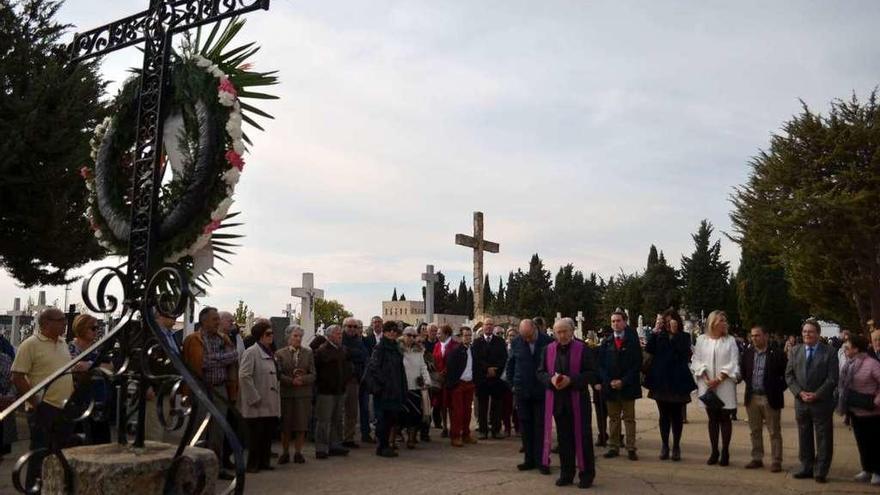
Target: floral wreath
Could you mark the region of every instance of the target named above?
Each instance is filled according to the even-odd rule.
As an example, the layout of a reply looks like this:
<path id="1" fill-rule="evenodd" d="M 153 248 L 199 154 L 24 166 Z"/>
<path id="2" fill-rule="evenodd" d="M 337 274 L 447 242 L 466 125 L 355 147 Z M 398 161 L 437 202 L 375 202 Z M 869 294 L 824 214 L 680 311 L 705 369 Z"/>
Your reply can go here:
<path id="1" fill-rule="evenodd" d="M 232 254 L 230 240 L 241 236 L 217 231 L 242 224 L 226 222 L 239 213 L 230 213 L 234 192 L 243 171 L 246 144 L 252 144 L 242 129 L 243 121 L 263 130 L 246 112 L 270 118 L 268 114 L 243 102 L 241 98 L 271 99 L 275 96 L 248 91 L 248 87 L 276 84 L 275 72 L 261 73 L 251 71 L 252 64 L 243 63 L 259 49 L 252 43 L 223 52 L 245 21 L 233 19 L 213 44 L 219 25 L 215 27 L 202 49 L 197 48 L 198 40 L 184 44 L 183 53 L 171 66 L 171 87 L 163 135 L 162 176 L 170 164 L 172 179 L 161 185 L 158 209 L 159 219 L 156 261 L 169 263 L 183 262 L 197 278 L 214 269 L 214 257 L 228 263 L 219 253 Z M 111 253 L 122 254 L 127 251 L 130 228 L 131 153 L 135 140 L 138 92 L 141 80 L 139 75 L 126 80 L 111 108 L 111 115 L 98 125 L 90 143 L 93 162 L 82 167 L 80 171 L 88 191 L 88 206 L 86 214 L 99 244 Z"/>

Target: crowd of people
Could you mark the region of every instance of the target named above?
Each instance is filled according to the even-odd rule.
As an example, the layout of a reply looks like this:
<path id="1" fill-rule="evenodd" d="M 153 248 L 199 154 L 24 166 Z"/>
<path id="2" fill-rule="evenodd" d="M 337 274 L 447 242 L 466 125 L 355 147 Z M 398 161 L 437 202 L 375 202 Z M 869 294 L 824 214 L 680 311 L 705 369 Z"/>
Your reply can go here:
<path id="1" fill-rule="evenodd" d="M 297 325 L 287 327 L 280 347 L 268 320 L 258 319 L 244 337 L 229 314 L 207 306 L 199 312 L 197 330 L 184 338 L 173 330 L 174 320 L 155 314 L 167 344 L 205 385 L 214 404 L 246 441 L 248 473 L 272 470 L 272 442 L 278 436 L 282 449 L 276 464 L 305 463 L 304 444 L 312 438 L 317 461 L 345 455 L 364 444 L 374 444 L 376 456 L 392 458 L 431 439 L 433 428 L 455 448 L 465 448 L 486 440 L 520 435 L 522 460 L 517 469 L 550 474 L 551 455 L 558 455 L 560 469 L 556 485 L 589 488 L 595 479 L 595 447 L 604 448 L 603 458 L 638 461 L 635 405 L 645 389 L 659 411 L 660 460 L 681 461 L 687 404 L 695 399 L 706 412 L 710 450 L 706 464 L 728 466 L 738 383 L 745 382 L 744 404 L 753 445 L 747 469 L 764 468 L 764 428 L 770 440 L 770 472 L 782 472 L 783 452 L 780 415 L 786 390 L 794 396 L 800 465 L 792 477 L 826 483 L 833 452 L 833 413 L 843 415 L 854 433 L 862 466 L 855 480 L 880 485 L 880 329 L 866 336 L 843 333 L 839 350 L 822 339 L 818 321 L 805 320 L 798 339 L 780 341 L 759 324 L 750 329 L 747 344 L 731 335 L 725 313 L 715 310 L 707 318 L 704 332 L 695 339 L 672 309 L 659 316 L 646 336 L 629 326 L 625 311 L 610 314 L 610 329 L 595 340 L 579 339 L 572 319 L 559 318 L 549 330 L 541 318 L 525 319 L 506 329 L 487 316 L 474 327 L 427 324 L 411 326 L 373 316 L 367 329 L 359 319 L 348 318 L 305 343 L 305 331 Z M 6 404 L 89 348 L 97 336 L 98 320 L 82 314 L 73 322 L 74 340 L 64 342 L 65 315 L 51 308 L 39 316 L 39 330 L 15 349 L 0 337 L 0 397 Z M 113 363 L 94 354 L 27 404 L 32 449 L 69 445 L 75 430 L 61 411 L 68 399 L 84 392 L 94 397 L 98 412 L 77 428 L 87 443 L 109 443 L 111 426 L 107 385 L 77 375 L 95 366 L 113 368 Z M 231 446 L 218 422 L 211 421 L 203 444 L 221 459 L 221 479 L 232 479 Z M 147 439 L 162 441 L 167 437 L 151 404 L 146 420 Z M 1 456 L 16 435 L 5 421 L 0 436 Z M 29 464 L 28 485 L 39 476 L 39 459 Z M 153 391 L 147 391 L 148 402 L 157 400 Z M 476 432 L 470 429 L 476 411 Z"/>

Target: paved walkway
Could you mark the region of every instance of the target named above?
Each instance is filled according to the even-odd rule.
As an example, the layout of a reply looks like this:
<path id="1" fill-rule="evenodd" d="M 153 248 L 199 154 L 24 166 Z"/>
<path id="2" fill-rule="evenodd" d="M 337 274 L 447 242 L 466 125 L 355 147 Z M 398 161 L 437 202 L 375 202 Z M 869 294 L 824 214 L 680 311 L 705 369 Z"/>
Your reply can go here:
<path id="1" fill-rule="evenodd" d="M 306 450 L 307 464 L 282 466 L 270 473 L 259 473 L 248 478 L 247 492 L 265 495 L 295 493 L 338 494 L 342 493 L 403 494 L 468 494 L 481 495 L 504 494 L 567 493 L 580 492 L 573 487 L 557 488 L 553 484 L 558 474 L 556 468 L 551 476 L 543 476 L 534 471 L 522 473 L 514 468 L 521 458 L 518 438 L 482 441 L 478 445 L 455 449 L 440 441 L 437 429 L 431 431 L 437 440 L 428 444 L 420 444 L 415 451 L 401 450 L 399 459 L 377 458 L 366 445 L 346 458 L 334 458 L 324 461 L 315 460 L 312 449 Z M 834 461 L 829 484 L 820 485 L 811 480 L 794 480 L 788 472 L 774 474 L 766 470 L 751 471 L 742 468 L 749 461 L 750 443 L 744 408 L 739 409 L 741 420 L 734 423 L 731 466 L 724 468 L 704 464 L 709 452 L 705 415 L 694 403 L 689 409 L 690 424 L 685 425 L 682 462 L 660 461 L 656 411 L 653 400 L 643 399 L 637 402 L 639 462 L 632 462 L 623 457 L 610 460 L 598 459 L 594 493 L 651 494 L 736 494 L 863 493 L 880 494 L 880 488 L 850 482 L 851 477 L 859 470 L 857 451 L 852 434 L 837 418 Z M 793 410 L 789 404 L 784 413 L 784 469 L 788 471 L 797 468 L 797 444 Z M 605 450 L 597 449 L 597 456 Z M 764 446 L 769 454 L 769 443 Z"/>
<path id="2" fill-rule="evenodd" d="M 388 459 L 376 457 L 369 445 L 355 450 L 347 457 L 318 461 L 310 444 L 306 449 L 307 464 L 278 466 L 274 471 L 247 476 L 246 493 L 264 495 L 287 494 L 383 494 L 406 495 L 429 494 L 471 494 L 476 495 L 558 493 L 580 493 L 575 487 L 557 488 L 553 484 L 559 472 L 556 468 L 551 476 L 543 476 L 534 471 L 523 473 L 517 471 L 515 465 L 521 461 L 518 438 L 482 441 L 477 445 L 456 449 L 439 440 L 439 430 L 432 430 L 433 442 L 419 445 L 413 452 L 402 448 L 400 458 Z M 744 408 L 739 410 L 741 420 L 734 423 L 731 466 L 724 468 L 704 464 L 709 452 L 704 412 L 692 403 L 689 409 L 690 424 L 685 425 L 683 445 L 683 462 L 658 461 L 659 442 L 654 401 L 647 399 L 637 401 L 639 462 L 632 462 L 623 457 L 610 460 L 598 458 L 595 484 L 590 493 L 653 494 L 673 495 L 678 494 L 788 494 L 813 493 L 836 494 L 880 494 L 880 488 L 852 482 L 851 478 L 859 469 L 858 456 L 852 433 L 836 418 L 834 461 L 828 485 L 820 485 L 811 480 L 794 480 L 788 472 L 774 474 L 767 470 L 749 471 L 742 468 L 749 461 L 750 443 Z M 784 469 L 790 471 L 797 468 L 797 440 L 791 398 L 787 396 L 788 403 L 783 415 Z M 0 466 L 0 494 L 13 493 L 9 476 L 14 457 L 8 457 Z M 23 442 L 17 442 L 16 452 L 24 448 Z M 598 448 L 597 456 L 605 451 Z"/>

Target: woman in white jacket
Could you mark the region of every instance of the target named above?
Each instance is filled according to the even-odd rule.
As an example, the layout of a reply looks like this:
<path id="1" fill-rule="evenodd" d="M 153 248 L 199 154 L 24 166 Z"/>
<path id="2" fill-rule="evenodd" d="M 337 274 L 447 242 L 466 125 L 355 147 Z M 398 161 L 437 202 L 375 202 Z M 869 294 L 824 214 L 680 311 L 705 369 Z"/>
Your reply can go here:
<path id="1" fill-rule="evenodd" d="M 699 336 L 695 345 L 691 363 L 691 368 L 698 384 L 698 391 L 701 398 L 709 391 L 713 391 L 723 403 L 723 407 L 709 407 L 701 400 L 700 405 L 706 409 L 709 422 L 708 427 L 712 451 L 707 464 L 725 466 L 729 465 L 729 448 L 732 432 L 731 413 L 737 408 L 736 391 L 736 383 L 739 377 L 739 350 L 734 338 L 729 335 L 727 317 L 723 311 L 715 310 L 707 318 L 707 333 Z M 719 453 L 719 432 L 721 437 L 721 448 Z"/>
<path id="2" fill-rule="evenodd" d="M 407 384 L 408 393 L 404 401 L 404 413 L 402 419 L 402 424 L 406 429 L 406 445 L 409 450 L 415 448 L 416 436 L 421 429 L 426 416 L 430 415 L 430 411 L 423 411 L 423 390 L 426 394 L 431 381 L 424 355 L 424 349 L 417 339 L 417 332 L 414 327 L 409 326 L 404 329 L 401 339 L 401 348 Z"/>

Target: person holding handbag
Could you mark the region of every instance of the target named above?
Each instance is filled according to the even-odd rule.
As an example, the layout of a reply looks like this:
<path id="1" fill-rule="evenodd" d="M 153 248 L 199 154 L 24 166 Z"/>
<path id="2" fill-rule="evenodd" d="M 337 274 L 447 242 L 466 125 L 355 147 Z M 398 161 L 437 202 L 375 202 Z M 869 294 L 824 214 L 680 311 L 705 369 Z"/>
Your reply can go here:
<path id="1" fill-rule="evenodd" d="M 877 440 L 880 436 L 880 362 L 867 355 L 868 345 L 867 339 L 860 335 L 852 334 L 843 348 L 847 359 L 846 364 L 842 367 L 839 379 L 837 413 L 849 416 L 859 453 L 862 471 L 854 477 L 858 482 L 869 482 L 875 486 L 880 486 L 880 444 Z"/>
<path id="2" fill-rule="evenodd" d="M 739 349 L 735 339 L 728 334 L 727 315 L 722 311 L 716 310 L 711 312 L 707 320 L 707 333 L 699 336 L 695 345 L 691 363 L 691 369 L 697 381 L 700 405 L 706 409 L 708 420 L 708 428 L 712 452 L 706 464 L 725 466 L 729 465 L 729 449 L 732 433 L 731 413 L 737 407 L 736 392 L 736 384 L 740 374 L 739 364 L 740 360 Z M 721 447 L 719 451 L 719 433 L 721 437 Z"/>

